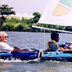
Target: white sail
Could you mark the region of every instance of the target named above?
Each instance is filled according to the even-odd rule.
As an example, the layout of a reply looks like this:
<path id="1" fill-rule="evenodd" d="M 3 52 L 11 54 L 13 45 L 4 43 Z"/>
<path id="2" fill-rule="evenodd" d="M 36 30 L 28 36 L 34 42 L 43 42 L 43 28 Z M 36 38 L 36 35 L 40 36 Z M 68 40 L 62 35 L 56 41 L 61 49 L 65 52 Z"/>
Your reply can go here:
<path id="1" fill-rule="evenodd" d="M 48 4 L 40 19 L 38 23 L 50 24 L 55 25 L 69 26 L 72 26 L 72 0 L 49 0 Z"/>

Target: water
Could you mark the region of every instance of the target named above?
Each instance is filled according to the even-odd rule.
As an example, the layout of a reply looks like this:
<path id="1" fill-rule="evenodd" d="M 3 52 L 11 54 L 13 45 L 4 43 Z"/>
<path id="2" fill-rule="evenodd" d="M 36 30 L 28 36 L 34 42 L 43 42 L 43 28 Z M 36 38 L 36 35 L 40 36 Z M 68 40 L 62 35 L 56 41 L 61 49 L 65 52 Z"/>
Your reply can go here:
<path id="1" fill-rule="evenodd" d="M 14 60 L 12 59 L 11 61 L 7 60 L 0 60 L 0 69 L 1 71 L 0 72 L 72 72 L 72 62 L 65 62 L 53 61 L 49 61 L 41 62 L 37 59 L 33 61 L 28 61 Z M 38 33 L 24 32 L 5 32 L 9 35 L 9 39 L 7 43 L 11 46 L 13 47 L 16 46 L 20 48 L 21 49 L 28 48 L 26 49 L 32 50 L 30 48 L 34 47 L 38 49 L 38 50 L 42 50 L 40 49 L 45 50 L 47 48 L 46 45 L 47 41 L 48 41 L 52 40 L 50 38 L 50 33 L 44 33 L 46 34 L 42 33 Z M 72 37 L 69 36 L 69 34 L 66 34 L 60 33 L 60 38 L 59 42 L 61 43 L 70 42 L 72 41 Z"/>

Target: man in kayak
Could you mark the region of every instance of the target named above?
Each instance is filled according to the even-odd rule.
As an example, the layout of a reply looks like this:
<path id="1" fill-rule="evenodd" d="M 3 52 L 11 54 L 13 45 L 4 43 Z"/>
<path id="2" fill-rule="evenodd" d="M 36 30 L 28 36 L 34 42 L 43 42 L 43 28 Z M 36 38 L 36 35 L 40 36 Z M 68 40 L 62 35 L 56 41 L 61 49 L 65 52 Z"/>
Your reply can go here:
<path id="1" fill-rule="evenodd" d="M 71 49 L 69 49 L 66 47 L 65 49 L 63 47 L 61 47 L 57 43 L 59 41 L 59 34 L 56 33 L 54 32 L 51 34 L 51 39 L 52 41 L 47 42 L 48 51 L 72 51 Z M 67 49 L 66 48 L 67 48 Z"/>
<path id="2" fill-rule="evenodd" d="M 14 48 L 10 46 L 6 43 L 8 40 L 8 34 L 7 36 L 6 32 L 0 32 L 0 52 L 8 52 L 6 53 L 17 52 L 21 51 L 25 52 L 29 52 L 29 50 L 27 49 L 20 50 L 18 47 L 14 47 Z"/>

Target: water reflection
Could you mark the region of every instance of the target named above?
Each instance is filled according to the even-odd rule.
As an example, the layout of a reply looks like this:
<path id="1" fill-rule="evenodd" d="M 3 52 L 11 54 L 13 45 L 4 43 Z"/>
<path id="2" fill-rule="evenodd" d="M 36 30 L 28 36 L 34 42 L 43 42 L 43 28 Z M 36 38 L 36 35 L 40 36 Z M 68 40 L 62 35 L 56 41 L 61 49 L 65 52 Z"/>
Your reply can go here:
<path id="1" fill-rule="evenodd" d="M 0 71 L 3 72 L 10 72 L 8 71 Z"/>
<path id="2" fill-rule="evenodd" d="M 0 67 L 1 71 L 0 72 L 9 72 L 8 69 L 12 67 L 13 67 L 13 65 L 9 63 L 0 63 Z"/>
<path id="3" fill-rule="evenodd" d="M 3 64 L 4 63 L 0 63 L 0 68 L 6 68 L 13 67 L 13 65 L 9 63 Z"/>
<path id="4" fill-rule="evenodd" d="M 46 62 L 45 61 L 45 65 L 43 64 L 45 66 L 40 65 L 42 66 L 40 70 L 42 72 L 72 72 L 72 64 L 71 66 L 72 63 L 70 62 L 55 62 L 57 61 L 53 62 L 55 61 L 49 62 L 50 61 Z M 69 64 L 70 64 L 70 65 L 69 66 Z"/>

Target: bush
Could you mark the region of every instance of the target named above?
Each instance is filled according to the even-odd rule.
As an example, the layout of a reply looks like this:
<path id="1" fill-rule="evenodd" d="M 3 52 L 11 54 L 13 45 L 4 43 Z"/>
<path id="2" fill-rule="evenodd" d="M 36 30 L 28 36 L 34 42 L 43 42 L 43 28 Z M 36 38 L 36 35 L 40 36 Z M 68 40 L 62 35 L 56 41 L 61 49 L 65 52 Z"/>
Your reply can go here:
<path id="1" fill-rule="evenodd" d="M 15 23 L 19 23 L 20 21 L 20 19 L 11 17 L 11 19 L 7 18 L 5 21 L 7 24 L 8 22 Z"/>
<path id="2" fill-rule="evenodd" d="M 10 24 L 6 24 L 5 26 L 2 26 L 2 30 L 7 31 L 13 31 L 14 30 L 14 26 Z"/>
<path id="3" fill-rule="evenodd" d="M 5 31 L 5 26 L 1 26 L 1 31 Z"/>
<path id="4" fill-rule="evenodd" d="M 23 31 L 24 29 L 23 25 L 21 24 L 19 25 L 16 27 L 15 26 L 15 31 Z"/>
<path id="5" fill-rule="evenodd" d="M 70 26 L 69 26 L 65 28 L 65 30 L 70 31 L 72 31 L 72 27 Z"/>

